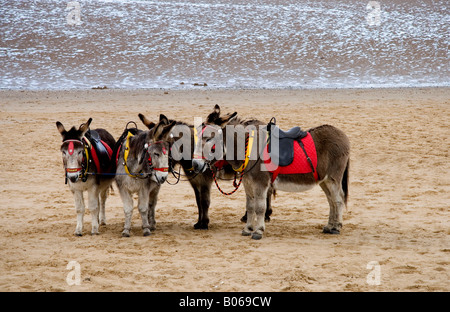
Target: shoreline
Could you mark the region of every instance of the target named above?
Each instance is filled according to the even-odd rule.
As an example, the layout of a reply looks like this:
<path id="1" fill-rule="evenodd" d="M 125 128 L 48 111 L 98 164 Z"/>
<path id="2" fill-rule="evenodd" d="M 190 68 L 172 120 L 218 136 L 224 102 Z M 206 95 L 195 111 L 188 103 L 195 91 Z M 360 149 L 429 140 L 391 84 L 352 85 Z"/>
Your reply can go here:
<path id="1" fill-rule="evenodd" d="M 69 88 L 57 89 L 47 88 L 33 89 L 21 88 L 17 89 L 3 88 L 0 87 L 0 92 L 48 92 L 58 92 L 87 91 L 91 90 L 96 91 L 169 91 L 191 91 L 196 90 L 219 91 L 302 91 L 325 90 L 323 91 L 332 90 L 375 90 L 380 89 L 380 90 L 413 89 L 441 89 L 450 88 L 450 85 L 431 85 L 409 86 L 375 86 L 369 87 L 365 86 L 357 87 L 297 87 L 239 87 L 218 87 L 189 84 L 184 84 L 190 86 L 182 87 L 159 87 L 137 88 L 125 88 L 109 87 L 105 85 L 101 85 L 92 87 L 80 88 Z"/>

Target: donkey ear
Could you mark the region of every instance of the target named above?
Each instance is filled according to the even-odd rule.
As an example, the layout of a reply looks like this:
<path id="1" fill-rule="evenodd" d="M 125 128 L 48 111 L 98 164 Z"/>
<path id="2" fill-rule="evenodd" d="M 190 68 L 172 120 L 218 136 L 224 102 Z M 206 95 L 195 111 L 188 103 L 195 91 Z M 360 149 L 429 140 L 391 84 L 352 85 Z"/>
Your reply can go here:
<path id="1" fill-rule="evenodd" d="M 177 121 L 172 121 L 170 124 L 164 127 L 162 132 L 161 135 L 161 140 L 167 141 L 169 139 L 170 133 L 173 127 L 175 126 L 176 122 Z"/>
<path id="2" fill-rule="evenodd" d="M 153 132 L 153 139 L 154 141 L 158 141 L 164 128 L 164 124 L 163 124 L 160 122 L 154 127 Z"/>
<path id="3" fill-rule="evenodd" d="M 165 124 L 163 125 L 167 125 L 169 124 L 169 120 L 164 114 L 160 114 L 160 118 L 159 122 Z"/>
<path id="4" fill-rule="evenodd" d="M 155 125 L 156 124 L 147 119 L 144 115 L 139 113 L 138 115 L 140 119 L 143 123 L 148 129 L 152 129 Z"/>
<path id="5" fill-rule="evenodd" d="M 235 113 L 229 114 L 226 116 L 218 119 L 216 123 L 216 124 L 220 126 L 222 129 L 225 126 L 234 119 L 236 118 L 237 114 L 237 112 L 233 112 Z"/>
<path id="6" fill-rule="evenodd" d="M 62 123 L 58 121 L 57 120 L 56 125 L 58 130 L 63 137 L 67 132 L 64 127 Z"/>
<path id="7" fill-rule="evenodd" d="M 220 116 L 220 107 L 217 103 L 214 108 L 214 112 L 218 115 Z"/>
<path id="8" fill-rule="evenodd" d="M 216 122 L 216 120 L 220 118 L 220 109 L 219 105 L 216 104 L 214 108 L 213 112 L 208 115 L 206 122 L 212 124 Z"/>
<path id="9" fill-rule="evenodd" d="M 78 131 L 82 132 L 81 133 L 81 137 L 83 137 L 88 130 L 90 125 L 92 121 L 92 118 L 88 118 L 90 119 L 85 123 L 81 124 Z"/>

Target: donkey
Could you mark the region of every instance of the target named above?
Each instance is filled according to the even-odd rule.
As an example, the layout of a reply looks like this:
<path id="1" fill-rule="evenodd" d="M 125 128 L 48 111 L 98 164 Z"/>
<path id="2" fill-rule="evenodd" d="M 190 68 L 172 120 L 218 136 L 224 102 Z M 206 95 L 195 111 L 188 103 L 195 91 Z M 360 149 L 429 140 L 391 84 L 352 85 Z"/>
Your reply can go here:
<path id="1" fill-rule="evenodd" d="M 210 198 L 211 186 L 213 182 L 213 177 L 211 169 L 207 168 L 203 171 L 194 170 L 192 163 L 192 158 L 194 153 L 194 149 L 197 136 L 194 133 L 194 126 L 180 121 L 175 121 L 175 126 L 171 132 L 171 146 L 179 140 L 184 139 L 184 134 L 188 134 L 188 141 L 191 141 L 188 145 L 191 149 L 188 157 L 176 159 L 171 155 L 170 160 L 170 168 L 172 169 L 178 164 L 182 167 L 186 177 L 194 191 L 195 196 L 198 209 L 198 221 L 194 225 L 194 229 L 209 229 L 209 216 Z M 224 165 L 221 171 L 221 178 L 229 179 L 235 175 L 230 164 L 224 164 Z M 272 212 L 271 205 L 271 199 L 272 189 L 269 189 L 267 199 L 267 208 L 265 216 L 265 221 L 270 221 L 270 216 Z M 147 119 L 143 114 L 139 114 L 139 117 L 143 124 L 150 129 L 154 128 L 154 123 Z M 168 118 L 162 114 L 160 116 L 160 121 Z M 244 222 L 246 222 L 246 214 L 240 219 Z"/>
<path id="2" fill-rule="evenodd" d="M 98 152 L 94 146 L 94 140 L 99 141 L 103 148 L 109 149 L 115 145 L 115 140 L 110 133 L 103 129 L 96 129 L 90 132 L 89 128 L 92 118 L 91 118 L 77 129 L 73 127 L 67 132 L 62 123 L 56 121 L 56 126 L 62 137 L 62 142 L 61 149 L 66 178 L 66 182 L 74 196 L 77 215 L 77 223 L 74 235 L 82 236 L 83 228 L 83 220 L 85 209 L 85 205 L 83 195 L 84 190 L 88 192 L 88 206 L 92 216 L 92 227 L 91 234 L 99 234 L 99 224 L 106 225 L 105 204 L 108 194 L 108 190 L 114 180 L 114 176 L 108 174 L 112 170 L 109 157 L 98 157 Z M 102 168 L 107 170 L 106 174 L 101 175 Z M 90 139 L 86 138 L 89 134 Z"/>
<path id="3" fill-rule="evenodd" d="M 246 194 L 246 202 L 247 222 L 242 232 L 242 236 L 250 236 L 254 239 L 261 239 L 265 230 L 264 215 L 266 208 L 266 201 L 267 191 L 271 186 L 276 190 L 291 192 L 299 192 L 307 190 L 319 184 L 326 195 L 330 206 L 330 211 L 328 223 L 323 229 L 323 233 L 339 234 L 342 227 L 342 218 L 343 208 L 347 205 L 349 177 L 350 151 L 349 139 L 342 131 L 330 125 L 324 125 L 309 129 L 305 134 L 310 134 L 314 143 L 317 156 L 317 166 L 311 173 L 297 174 L 278 174 L 275 178 L 273 173 L 267 170 L 263 170 L 265 162 L 263 151 L 266 147 L 268 141 L 260 140 L 253 141 L 253 149 L 257 151 L 258 155 L 255 159 L 246 158 L 242 160 L 238 160 L 236 141 L 237 135 L 244 135 L 247 140 L 250 136 L 249 126 L 259 127 L 265 125 L 259 120 L 242 120 L 238 118 L 236 112 L 222 117 L 220 113 L 220 107 L 216 105 L 213 112 L 209 114 L 205 123 L 202 127 L 212 127 L 217 130 L 215 134 L 223 132 L 216 144 L 221 142 L 223 149 L 222 154 L 234 169 L 246 165 L 241 174 Z M 226 125 L 243 126 L 235 128 L 234 143 L 234 157 L 226 157 L 227 147 Z M 196 170 L 203 170 L 207 167 L 213 168 L 218 159 L 206 159 L 201 156 L 193 159 L 193 165 Z M 210 138 L 203 137 L 196 146 L 196 152 L 201 154 Z M 286 137 L 292 136 L 297 128 L 285 133 Z"/>
<path id="4" fill-rule="evenodd" d="M 124 207 L 125 221 L 122 237 L 130 237 L 132 211 L 133 213 L 133 202 L 132 193 L 138 193 L 138 209 L 140 213 L 142 221 L 143 235 L 146 236 L 150 235 L 152 230 L 156 230 L 155 211 L 158 194 L 162 183 L 166 182 L 169 166 L 169 145 L 168 140 L 170 132 L 175 123 L 170 123 L 165 119 L 158 123 L 153 125 L 149 131 L 143 131 L 136 128 L 132 129 L 125 129 L 124 133 L 117 143 L 117 160 L 116 181 Z"/>

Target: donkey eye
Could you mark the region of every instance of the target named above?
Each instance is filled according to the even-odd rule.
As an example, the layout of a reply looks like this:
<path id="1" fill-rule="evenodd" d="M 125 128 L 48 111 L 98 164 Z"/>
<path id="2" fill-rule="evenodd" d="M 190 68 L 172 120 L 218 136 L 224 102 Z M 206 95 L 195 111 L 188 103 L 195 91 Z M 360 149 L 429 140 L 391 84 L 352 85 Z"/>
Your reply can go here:
<path id="1" fill-rule="evenodd" d="M 156 157 L 160 157 L 160 153 L 155 152 L 154 155 Z"/>

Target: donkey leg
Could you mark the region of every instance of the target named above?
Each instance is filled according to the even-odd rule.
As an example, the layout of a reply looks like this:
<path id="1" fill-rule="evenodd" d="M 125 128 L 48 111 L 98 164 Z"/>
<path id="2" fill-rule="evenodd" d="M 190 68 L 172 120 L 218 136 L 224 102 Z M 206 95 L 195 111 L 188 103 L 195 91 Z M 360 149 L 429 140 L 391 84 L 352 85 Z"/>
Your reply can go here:
<path id="1" fill-rule="evenodd" d="M 256 239 L 257 240 L 261 239 L 265 230 L 265 217 L 267 201 L 266 200 L 266 196 L 267 192 L 262 192 L 260 196 L 256 197 L 254 201 L 256 218 L 255 223 L 255 230 L 252 235 L 252 239 Z"/>
<path id="2" fill-rule="evenodd" d="M 273 193 L 273 189 L 271 188 L 269 188 L 268 192 L 267 190 L 266 205 L 265 220 L 266 222 L 270 222 L 270 217 L 272 213 L 271 202 L 272 195 Z M 247 213 L 245 213 L 243 217 L 240 218 L 241 222 L 247 222 Z"/>
<path id="3" fill-rule="evenodd" d="M 151 234 L 149 220 L 149 206 L 150 188 L 148 187 L 144 187 L 139 190 L 138 208 L 141 216 L 143 232 L 143 236 L 148 236 Z"/>
<path id="4" fill-rule="evenodd" d="M 200 189 L 196 186 L 192 185 L 192 187 L 193 187 L 197 205 L 198 211 L 198 219 L 197 223 L 194 224 L 194 229 L 201 229 L 202 219 L 203 213 L 203 209 L 201 203 L 201 198 Z"/>
<path id="5" fill-rule="evenodd" d="M 205 186 L 201 186 L 197 187 L 193 186 L 199 213 L 198 222 L 194 226 L 195 229 L 208 229 L 209 225 L 209 215 L 210 197 L 210 193 L 211 185 L 207 185 Z"/>
<path id="6" fill-rule="evenodd" d="M 99 224 L 102 225 L 106 225 L 106 219 L 105 208 L 106 200 L 108 196 L 108 193 L 109 187 L 100 192 L 100 197 L 99 202 L 100 200 L 100 205 L 99 210 L 100 208 L 99 215 Z"/>
<path id="7" fill-rule="evenodd" d="M 82 191 L 72 191 L 74 196 L 76 212 L 77 214 L 77 223 L 74 235 L 78 236 L 82 236 L 83 226 L 83 221 L 85 210 L 85 206 L 84 202 L 83 193 Z"/>
<path id="8" fill-rule="evenodd" d="M 273 192 L 273 188 L 271 187 L 270 186 L 267 192 L 266 203 L 265 220 L 266 222 L 270 222 L 270 217 L 272 213 L 271 201 L 272 199 Z"/>
<path id="9" fill-rule="evenodd" d="M 131 222 L 133 210 L 133 200 L 132 196 L 129 191 L 122 188 L 119 188 L 120 195 L 123 203 L 124 215 L 125 219 L 124 224 L 124 229 L 122 232 L 122 237 L 129 237 L 130 235 L 131 226 Z"/>
<path id="10" fill-rule="evenodd" d="M 254 197 L 249 194 L 246 194 L 246 211 L 247 219 L 246 224 L 243 230 L 242 231 L 242 235 L 245 236 L 251 236 L 255 228 L 254 224 L 256 215 L 255 210 L 255 204 Z"/>
<path id="11" fill-rule="evenodd" d="M 209 226 L 209 216 L 210 196 L 211 184 L 207 185 L 203 185 L 201 188 L 201 199 L 202 213 L 201 218 L 200 229 L 205 229 L 207 230 Z"/>
<path id="12" fill-rule="evenodd" d="M 344 195 L 341 184 L 332 179 L 327 179 L 320 184 L 326 195 L 330 207 L 330 211 L 328 223 L 323 229 L 323 233 L 335 234 L 339 234 L 342 227 L 343 217 L 343 210 L 345 206 Z"/>
<path id="13" fill-rule="evenodd" d="M 91 233 L 93 235 L 99 234 L 98 227 L 99 229 L 99 191 L 97 187 L 93 185 L 88 191 L 88 206 L 91 213 L 92 226 Z"/>
<path id="14" fill-rule="evenodd" d="M 155 212 L 155 208 L 157 204 L 157 198 L 159 193 L 160 187 L 161 186 L 156 186 L 155 188 L 150 191 L 149 199 L 149 203 L 148 218 L 149 226 L 150 231 L 154 231 L 156 228 Z"/>

